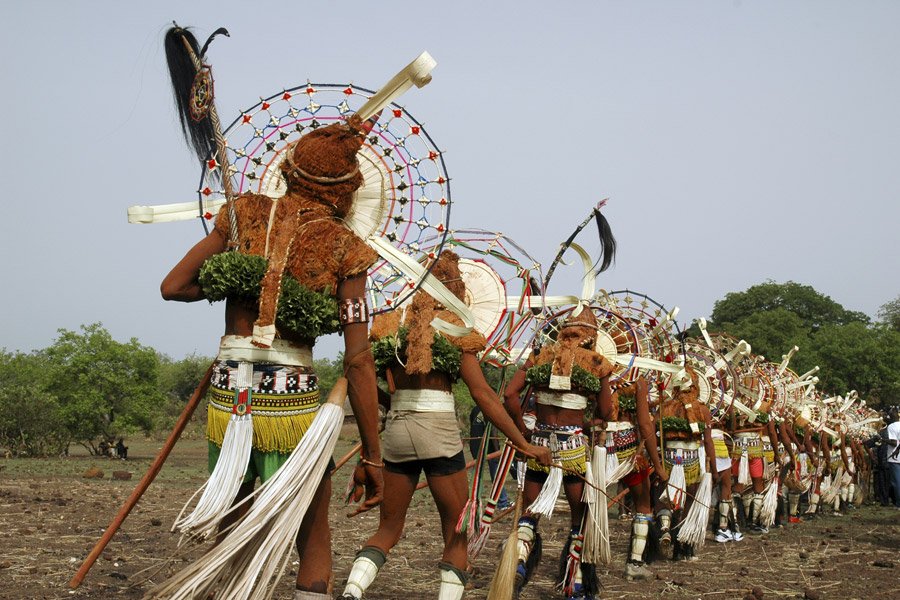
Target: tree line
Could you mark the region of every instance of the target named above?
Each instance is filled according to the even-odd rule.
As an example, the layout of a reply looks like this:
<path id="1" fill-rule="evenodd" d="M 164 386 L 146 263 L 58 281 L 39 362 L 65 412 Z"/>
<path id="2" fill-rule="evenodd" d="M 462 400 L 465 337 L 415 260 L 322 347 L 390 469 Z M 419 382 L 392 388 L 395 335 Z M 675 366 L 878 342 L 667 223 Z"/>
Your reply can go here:
<path id="1" fill-rule="evenodd" d="M 126 342 L 117 342 L 99 322 L 71 331 L 62 328 L 52 346 L 28 353 L 0 351 L 0 402 L 5 416 L 0 420 L 0 447 L 15 456 L 48 456 L 65 454 L 72 444 L 80 444 L 96 455 L 100 442 L 124 436 L 169 431 L 213 358 L 193 355 L 175 361 L 133 338 Z M 723 331 L 748 341 L 756 352 L 776 362 L 795 344 L 801 348 L 790 364 L 799 373 L 820 365 L 818 388 L 831 393 L 844 393 L 854 388 L 873 407 L 895 404 L 900 398 L 900 297 L 883 305 L 874 322 L 865 314 L 848 310 L 810 286 L 793 282 L 777 283 L 770 281 L 730 294 L 715 303 L 708 328 L 712 331 Z M 341 355 L 334 359 L 317 359 L 314 364 L 323 399 L 343 371 Z M 460 419 L 466 420 L 473 403 L 463 384 L 454 385 Z M 485 368 L 490 384 L 498 388 L 503 375 L 499 369 Z M 197 410 L 194 420 L 204 424 L 205 410 Z M 700 336 L 695 324 L 687 333 Z"/>

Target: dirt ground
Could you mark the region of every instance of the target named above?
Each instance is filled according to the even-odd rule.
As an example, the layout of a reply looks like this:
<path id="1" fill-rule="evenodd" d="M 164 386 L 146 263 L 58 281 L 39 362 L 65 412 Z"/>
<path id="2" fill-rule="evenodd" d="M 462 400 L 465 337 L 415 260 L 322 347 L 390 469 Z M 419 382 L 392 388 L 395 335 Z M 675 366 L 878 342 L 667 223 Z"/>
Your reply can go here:
<path id="1" fill-rule="evenodd" d="M 177 551 L 177 537 L 168 530 L 179 509 L 205 477 L 205 441 L 195 438 L 181 441 L 167 464 L 78 590 L 69 591 L 68 581 L 147 468 L 160 444 L 132 439 L 129 461 L 76 456 L 57 459 L 0 459 L 0 599 L 111 598 L 140 598 L 144 591 L 202 551 L 196 547 L 187 553 Z M 842 517 L 827 517 L 773 531 L 765 537 L 748 535 L 743 542 L 721 545 L 709 541 L 694 562 L 653 563 L 656 580 L 630 583 L 621 577 L 631 521 L 618 521 L 611 512 L 612 547 L 618 559 L 609 569 L 599 569 L 603 598 L 744 598 L 755 586 L 757 598 L 900 598 L 900 511 L 867 505 Z M 427 489 L 414 498 L 404 536 L 367 595 L 368 600 L 437 596 L 439 576 L 436 565 L 442 550 L 437 516 Z M 348 520 L 338 497 L 346 484 L 347 468 L 337 474 L 331 512 L 334 534 L 335 589 L 341 590 L 357 548 L 376 527 L 378 515 L 370 514 Z M 556 597 L 551 584 L 568 527 L 568 514 L 560 510 L 551 521 L 542 523 L 544 558 L 532 583 L 523 591 L 523 599 Z M 509 533 L 511 518 L 495 525 L 489 544 L 475 562 L 468 599 L 484 598 L 499 554 L 498 544 Z M 284 577 L 274 598 L 290 598 L 293 577 Z M 104 479 L 84 479 L 81 474 L 94 465 L 104 471 Z M 131 481 L 111 480 L 113 470 L 126 470 L 134 474 Z M 341 456 L 352 444 L 349 436 L 342 439 L 336 454 Z"/>

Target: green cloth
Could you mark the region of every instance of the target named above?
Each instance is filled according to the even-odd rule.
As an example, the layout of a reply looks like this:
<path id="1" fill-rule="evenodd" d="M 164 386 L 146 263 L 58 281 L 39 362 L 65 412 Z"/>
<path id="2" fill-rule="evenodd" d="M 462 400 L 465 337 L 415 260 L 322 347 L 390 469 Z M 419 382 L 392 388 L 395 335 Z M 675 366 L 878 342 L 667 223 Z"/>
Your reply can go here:
<path id="1" fill-rule="evenodd" d="M 252 482 L 259 476 L 261 483 L 264 483 L 273 476 L 278 469 L 290 458 L 290 453 L 282 453 L 275 451 L 266 452 L 258 450 L 254 448 L 251 452 L 248 468 L 241 483 L 247 483 Z M 208 467 L 211 474 L 218 460 L 221 448 L 212 442 L 208 442 Z"/>

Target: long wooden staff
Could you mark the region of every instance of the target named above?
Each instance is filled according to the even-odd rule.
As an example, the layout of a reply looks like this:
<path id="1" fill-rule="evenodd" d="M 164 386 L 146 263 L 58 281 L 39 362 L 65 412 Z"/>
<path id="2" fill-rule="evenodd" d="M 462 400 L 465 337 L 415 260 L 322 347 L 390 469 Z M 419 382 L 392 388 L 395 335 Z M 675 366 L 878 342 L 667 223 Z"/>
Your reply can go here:
<path id="1" fill-rule="evenodd" d="M 190 420 L 197 406 L 205 395 L 209 386 L 214 366 L 214 362 L 208 369 L 186 405 L 168 438 L 152 464 L 98 541 L 75 575 L 69 583 L 69 588 L 74 589 L 78 587 L 124 521 L 158 474 L 177 441 Z"/>

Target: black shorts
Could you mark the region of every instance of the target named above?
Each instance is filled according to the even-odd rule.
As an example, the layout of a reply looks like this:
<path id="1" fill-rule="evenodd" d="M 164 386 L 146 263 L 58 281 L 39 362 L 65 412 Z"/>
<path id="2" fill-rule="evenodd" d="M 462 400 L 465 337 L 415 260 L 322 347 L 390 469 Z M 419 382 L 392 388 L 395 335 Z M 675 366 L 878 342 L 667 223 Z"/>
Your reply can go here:
<path id="1" fill-rule="evenodd" d="M 549 476 L 547 472 L 530 469 L 526 469 L 525 478 L 526 481 L 534 482 L 543 485 Z M 583 481 L 580 477 L 569 473 L 563 474 L 563 483 L 569 485 Z"/>
<path id="2" fill-rule="evenodd" d="M 384 459 L 385 469 L 393 473 L 402 474 L 407 476 L 417 482 L 423 470 L 426 476 L 444 476 L 453 474 L 458 472 L 464 470 L 466 466 L 463 452 L 461 451 L 450 457 L 440 457 L 428 459 L 420 459 L 396 463 Z"/>

